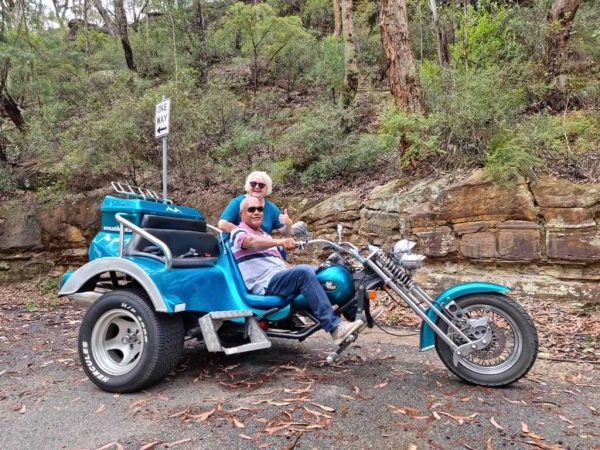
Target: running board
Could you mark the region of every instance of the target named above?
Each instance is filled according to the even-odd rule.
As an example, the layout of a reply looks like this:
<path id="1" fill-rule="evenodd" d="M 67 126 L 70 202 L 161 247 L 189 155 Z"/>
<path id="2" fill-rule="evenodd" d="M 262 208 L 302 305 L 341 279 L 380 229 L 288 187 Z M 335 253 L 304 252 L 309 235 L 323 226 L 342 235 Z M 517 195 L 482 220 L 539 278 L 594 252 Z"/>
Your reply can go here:
<path id="1" fill-rule="evenodd" d="M 227 355 L 253 351 L 271 347 L 271 342 L 257 323 L 253 316 L 252 310 L 236 310 L 232 311 L 218 311 L 209 313 L 197 320 L 202 331 L 204 341 L 209 352 L 223 352 Z M 224 347 L 219 338 L 217 332 L 225 321 L 240 318 L 244 318 L 244 335 L 250 339 L 250 343 L 232 347 Z"/>

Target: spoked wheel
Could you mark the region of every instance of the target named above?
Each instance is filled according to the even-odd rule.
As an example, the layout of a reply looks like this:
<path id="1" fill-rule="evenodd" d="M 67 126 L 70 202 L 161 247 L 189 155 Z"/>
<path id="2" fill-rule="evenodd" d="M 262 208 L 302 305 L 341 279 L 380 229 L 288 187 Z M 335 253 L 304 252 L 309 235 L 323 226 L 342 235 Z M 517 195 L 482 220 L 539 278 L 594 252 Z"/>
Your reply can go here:
<path id="1" fill-rule="evenodd" d="M 79 355 L 87 376 L 102 389 L 113 392 L 129 392 L 139 390 L 156 382 L 173 370 L 178 362 L 183 348 L 184 328 L 181 317 L 173 314 L 162 314 L 155 311 L 143 294 L 137 291 L 122 289 L 105 294 L 92 305 L 83 318 L 79 335 Z"/>
<path id="2" fill-rule="evenodd" d="M 441 360 L 454 374 L 471 383 L 486 386 L 502 386 L 510 384 L 525 376 L 535 361 L 538 351 L 538 338 L 534 323 L 525 310 L 517 303 L 508 297 L 498 294 L 477 294 L 463 297 L 455 301 L 462 310 L 466 319 L 488 318 L 488 324 L 492 332 L 492 342 L 485 348 L 474 352 L 460 359 L 456 367 L 453 362 L 453 353 L 449 346 L 438 336 L 436 336 L 436 350 Z M 448 325 L 439 318 L 437 325 L 459 346 L 466 342 L 453 330 L 448 331 Z M 455 323 L 471 339 L 478 339 L 486 330 L 471 330 L 465 321 Z"/>

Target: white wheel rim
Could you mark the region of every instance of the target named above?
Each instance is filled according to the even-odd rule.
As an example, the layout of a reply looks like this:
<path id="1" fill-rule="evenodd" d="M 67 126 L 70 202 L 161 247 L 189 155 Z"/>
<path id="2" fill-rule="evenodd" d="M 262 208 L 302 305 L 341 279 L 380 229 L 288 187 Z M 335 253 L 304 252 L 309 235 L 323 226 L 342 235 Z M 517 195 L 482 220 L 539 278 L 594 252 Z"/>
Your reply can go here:
<path id="1" fill-rule="evenodd" d="M 115 376 L 124 375 L 132 371 L 138 365 L 144 350 L 144 329 L 139 319 L 132 313 L 126 310 L 119 309 L 109 311 L 103 314 L 96 322 L 93 329 L 91 339 L 91 350 L 98 368 L 107 374 Z"/>

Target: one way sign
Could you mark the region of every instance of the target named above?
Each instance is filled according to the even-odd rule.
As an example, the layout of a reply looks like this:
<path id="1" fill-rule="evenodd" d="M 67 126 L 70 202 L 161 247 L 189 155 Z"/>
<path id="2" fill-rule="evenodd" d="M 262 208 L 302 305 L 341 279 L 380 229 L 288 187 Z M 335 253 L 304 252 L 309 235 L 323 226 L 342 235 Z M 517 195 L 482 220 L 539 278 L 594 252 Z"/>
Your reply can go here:
<path id="1" fill-rule="evenodd" d="M 170 99 L 165 99 L 156 105 L 155 118 L 155 138 L 159 138 L 165 136 L 169 134 L 170 108 Z"/>

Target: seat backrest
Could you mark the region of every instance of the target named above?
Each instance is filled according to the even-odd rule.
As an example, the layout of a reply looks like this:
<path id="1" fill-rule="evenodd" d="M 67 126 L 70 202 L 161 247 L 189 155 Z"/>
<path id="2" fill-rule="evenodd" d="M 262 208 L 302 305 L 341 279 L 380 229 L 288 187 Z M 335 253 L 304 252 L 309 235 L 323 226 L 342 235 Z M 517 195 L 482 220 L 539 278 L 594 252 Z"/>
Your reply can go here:
<path id="1" fill-rule="evenodd" d="M 145 230 L 165 243 L 171 251 L 173 258 L 176 258 L 185 253 L 193 249 L 197 252 L 199 257 L 214 257 L 218 256 L 220 252 L 217 238 L 214 234 L 203 232 L 183 230 L 145 228 Z M 134 234 L 131 239 L 127 249 L 127 254 L 143 253 L 146 249 L 154 244 L 139 235 Z"/>
<path id="2" fill-rule="evenodd" d="M 202 232 L 206 232 L 207 230 L 206 222 L 198 219 L 190 219 L 175 217 L 163 216 L 147 214 L 142 217 L 141 228 L 159 229 L 182 230 Z"/>

